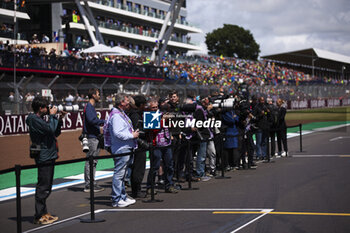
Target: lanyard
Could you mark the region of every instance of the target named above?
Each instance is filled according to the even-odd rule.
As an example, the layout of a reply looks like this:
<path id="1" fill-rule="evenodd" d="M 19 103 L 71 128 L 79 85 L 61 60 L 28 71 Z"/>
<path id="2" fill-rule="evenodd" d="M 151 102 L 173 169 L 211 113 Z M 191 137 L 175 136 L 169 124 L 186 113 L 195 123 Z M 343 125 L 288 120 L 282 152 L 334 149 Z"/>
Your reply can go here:
<path id="1" fill-rule="evenodd" d="M 117 108 L 114 109 L 116 109 L 116 113 L 120 115 L 125 121 L 127 124 L 128 124 L 130 133 L 132 133 L 133 129 L 132 123 L 130 119 L 124 112 L 125 111 L 121 111 Z"/>

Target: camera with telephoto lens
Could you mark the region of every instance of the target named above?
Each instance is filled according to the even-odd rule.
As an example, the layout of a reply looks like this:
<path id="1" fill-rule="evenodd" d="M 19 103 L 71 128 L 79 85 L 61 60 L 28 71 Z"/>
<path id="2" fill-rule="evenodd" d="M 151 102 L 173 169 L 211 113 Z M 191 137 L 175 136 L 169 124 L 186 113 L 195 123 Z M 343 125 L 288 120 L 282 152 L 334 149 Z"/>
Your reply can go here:
<path id="1" fill-rule="evenodd" d="M 79 140 L 81 141 L 83 152 L 85 153 L 89 152 L 89 148 L 87 135 L 86 134 L 82 134 L 81 136 L 80 134 Z"/>
<path id="2" fill-rule="evenodd" d="M 225 99 L 218 99 L 214 100 L 212 106 L 213 104 L 213 108 L 230 109 L 234 108 L 237 102 L 236 98 L 229 98 Z"/>
<path id="3" fill-rule="evenodd" d="M 64 105 L 58 105 L 58 106 L 50 104 L 49 107 L 50 109 L 55 106 L 57 107 L 57 111 L 60 112 L 64 111 L 65 112 L 78 112 L 79 110 L 79 105 L 70 105 L 72 106 Z"/>

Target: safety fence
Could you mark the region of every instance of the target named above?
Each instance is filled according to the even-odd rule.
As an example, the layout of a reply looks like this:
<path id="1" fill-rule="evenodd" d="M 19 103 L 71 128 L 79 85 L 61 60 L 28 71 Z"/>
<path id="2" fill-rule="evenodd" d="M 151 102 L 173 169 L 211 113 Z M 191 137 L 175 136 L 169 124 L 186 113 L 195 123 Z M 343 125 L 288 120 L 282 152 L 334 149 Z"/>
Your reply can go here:
<path id="1" fill-rule="evenodd" d="M 301 100 L 299 100 L 287 101 L 287 105 L 288 109 L 302 109 L 321 108 L 327 108 L 346 106 L 350 106 L 350 99 L 349 97 L 347 98 L 338 99 L 340 98 L 321 99 Z"/>
<path id="2" fill-rule="evenodd" d="M 113 158 L 132 155 L 133 156 L 136 152 L 149 151 L 150 160 L 151 184 L 151 196 L 149 200 L 145 200 L 144 202 L 152 203 L 155 202 L 161 202 L 162 200 L 155 199 L 155 195 L 154 188 L 155 190 L 154 177 L 153 178 L 154 172 L 153 170 L 154 166 L 154 150 L 158 148 L 166 148 L 164 147 L 155 147 L 151 145 L 148 150 L 133 150 L 127 153 L 106 155 L 102 156 L 90 156 L 87 158 L 83 158 L 65 161 L 55 162 L 54 166 L 75 163 L 85 161 L 89 161 L 90 171 L 90 187 L 94 187 L 93 162 L 95 160 L 100 160 Z M 21 171 L 40 167 L 49 166 L 49 165 L 39 165 L 29 165 L 23 166 L 19 165 L 15 165 L 15 167 L 3 170 L 0 171 L 0 175 L 11 172 L 15 171 L 16 183 L 16 217 L 17 231 L 18 233 L 22 232 L 22 218 L 21 195 L 20 187 L 21 183 Z M 199 188 L 192 188 L 192 153 L 190 153 L 192 145 L 202 141 L 196 141 L 186 140 L 185 146 L 187 146 L 186 155 L 186 170 L 188 177 L 188 188 L 181 188 L 181 190 L 196 190 Z M 102 222 L 106 220 L 95 218 L 95 201 L 94 192 L 93 188 L 90 188 L 90 219 L 81 219 L 81 222 L 85 223 L 89 223 Z M 225 170 L 223 158 L 223 143 L 224 139 L 231 137 L 238 137 L 243 135 L 225 136 L 221 134 L 219 136 L 223 139 L 218 141 L 221 143 L 219 152 L 217 157 L 221 159 L 220 160 L 221 176 L 217 176 L 216 179 L 227 179 L 231 177 L 225 177 Z M 302 152 L 302 124 L 291 126 L 286 127 L 288 128 L 299 127 L 300 147 L 300 152 Z M 269 138 L 267 141 L 266 155 L 268 155 L 267 162 L 271 161 L 270 160 L 269 155 Z M 173 147 L 172 145 L 167 147 Z"/>

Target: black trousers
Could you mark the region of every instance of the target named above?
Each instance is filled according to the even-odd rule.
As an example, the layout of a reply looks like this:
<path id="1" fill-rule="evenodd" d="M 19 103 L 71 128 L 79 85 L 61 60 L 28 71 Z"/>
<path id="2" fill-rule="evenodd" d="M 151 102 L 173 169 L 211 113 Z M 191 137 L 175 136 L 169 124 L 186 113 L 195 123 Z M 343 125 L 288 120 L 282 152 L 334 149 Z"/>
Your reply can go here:
<path id="1" fill-rule="evenodd" d="M 47 166 L 38 167 L 38 182 L 36 186 L 35 201 L 35 219 L 39 219 L 42 216 L 48 213 L 46 204 L 46 200 L 50 194 L 52 189 L 53 178 L 54 174 L 54 160 L 53 160 L 45 162 L 41 164 Z"/>
<path id="2" fill-rule="evenodd" d="M 146 159 L 146 152 L 144 151 L 136 151 L 135 154 L 133 163 L 132 167 L 131 176 L 131 184 L 132 194 L 136 195 L 140 190 L 141 192 L 141 186 L 143 178 L 145 173 Z"/>
<path id="3" fill-rule="evenodd" d="M 274 130 L 270 130 L 269 134 L 271 141 L 270 154 L 272 158 L 275 154 L 276 150 L 276 138 L 275 140 L 276 136 L 276 131 Z"/>
<path id="4" fill-rule="evenodd" d="M 240 164 L 239 159 L 240 161 L 240 156 L 238 148 L 225 148 L 224 151 L 224 156 L 223 161 L 226 168 L 228 166 L 233 167 L 238 167 Z"/>
<path id="5" fill-rule="evenodd" d="M 250 167 L 253 163 L 254 147 L 254 143 L 253 139 L 252 134 L 251 132 L 247 132 L 247 133 L 243 135 L 241 150 L 241 157 L 243 157 L 246 155 L 247 155 L 248 161 L 248 167 Z"/>
<path id="6" fill-rule="evenodd" d="M 178 180 L 181 177 L 182 173 L 181 171 L 183 170 L 185 159 L 185 154 L 183 153 L 184 149 L 182 141 L 184 140 L 181 140 L 179 135 L 173 135 L 172 146 L 172 155 L 174 163 L 173 167 L 175 171 L 175 176 Z"/>
<path id="7" fill-rule="evenodd" d="M 281 142 L 283 143 L 283 147 L 285 152 L 288 152 L 287 137 L 287 130 L 288 129 L 284 128 L 277 131 L 277 141 L 278 147 L 278 151 L 280 154 L 282 150 L 282 146 Z"/>

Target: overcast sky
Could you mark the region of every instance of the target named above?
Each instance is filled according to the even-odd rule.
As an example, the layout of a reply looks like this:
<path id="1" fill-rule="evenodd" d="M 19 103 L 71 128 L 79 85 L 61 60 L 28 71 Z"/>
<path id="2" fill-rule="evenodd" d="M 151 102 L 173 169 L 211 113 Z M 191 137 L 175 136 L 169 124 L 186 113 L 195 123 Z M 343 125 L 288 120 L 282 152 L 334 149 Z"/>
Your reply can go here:
<path id="1" fill-rule="evenodd" d="M 308 48 L 317 48 L 345 55 L 350 56 L 350 0 L 187 0 L 187 18 L 189 22 L 202 29 L 203 35 L 196 35 L 192 34 L 192 41 L 197 42 L 201 42 L 201 46 L 205 49 L 205 34 L 226 24 L 239 25 L 245 29 L 250 30 L 259 46 L 261 51 L 260 56 Z"/>

